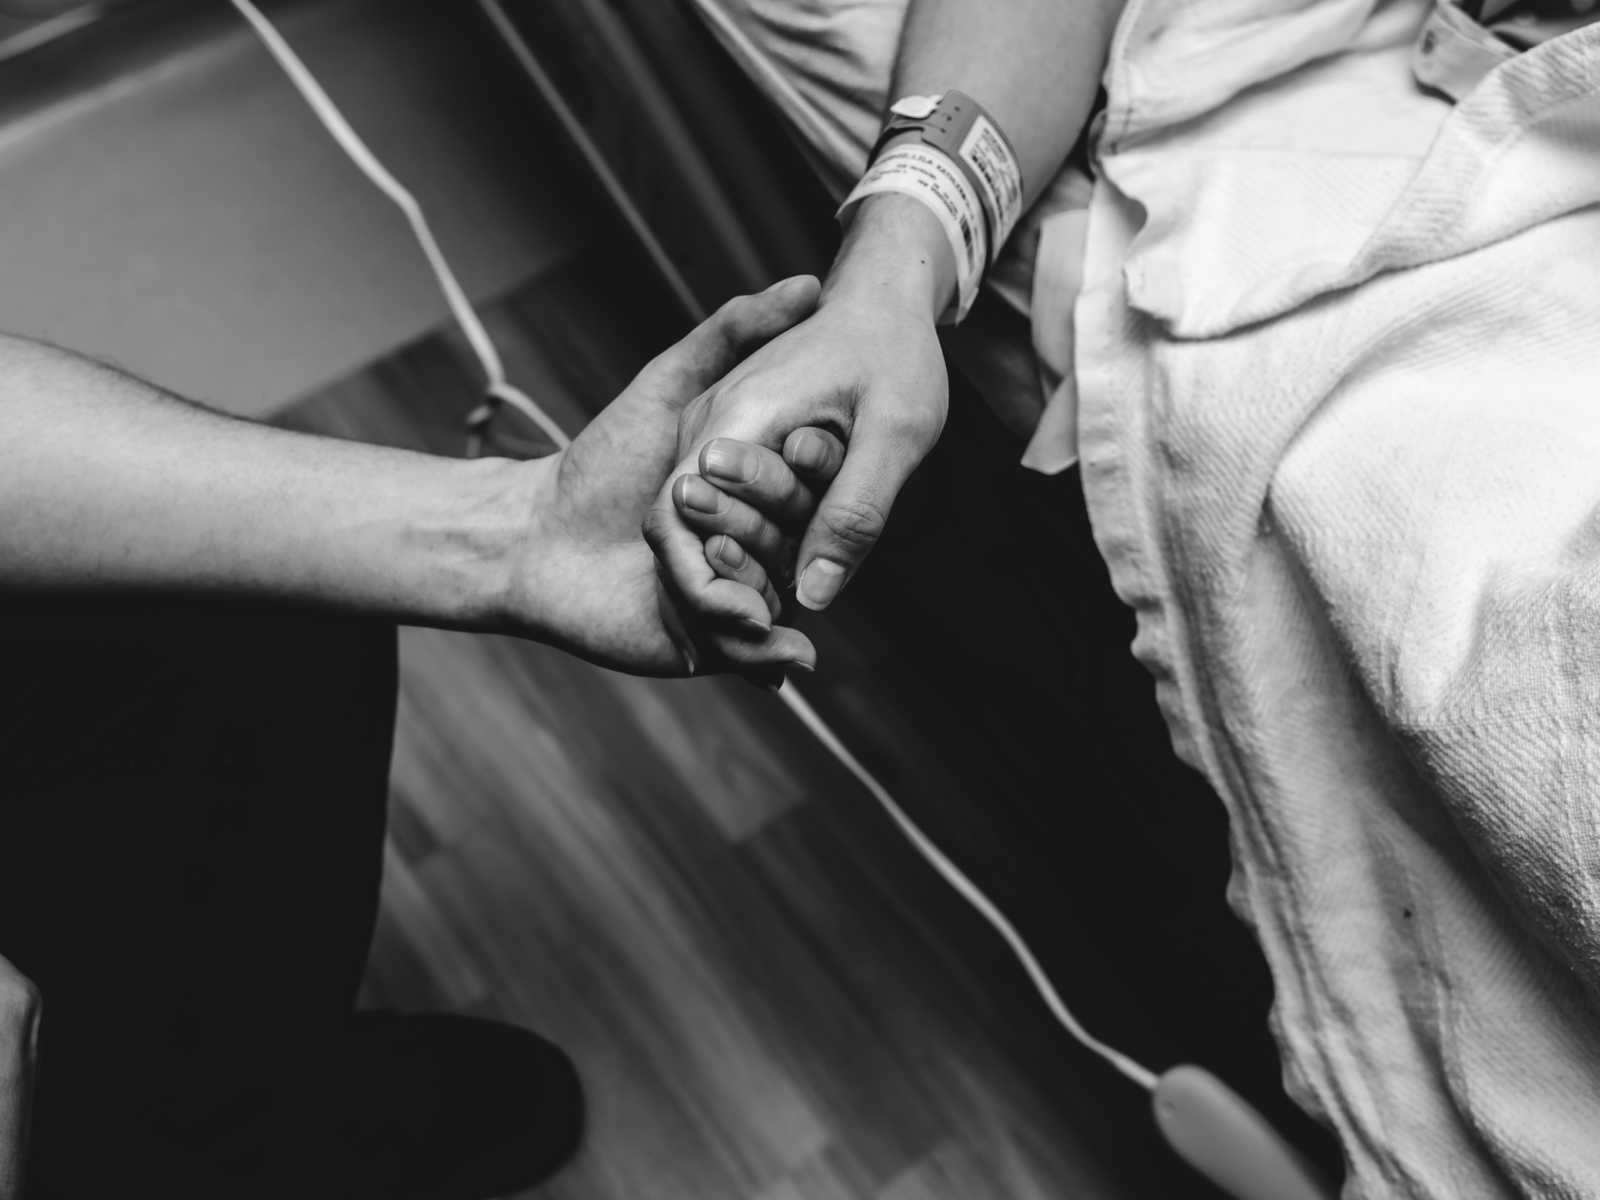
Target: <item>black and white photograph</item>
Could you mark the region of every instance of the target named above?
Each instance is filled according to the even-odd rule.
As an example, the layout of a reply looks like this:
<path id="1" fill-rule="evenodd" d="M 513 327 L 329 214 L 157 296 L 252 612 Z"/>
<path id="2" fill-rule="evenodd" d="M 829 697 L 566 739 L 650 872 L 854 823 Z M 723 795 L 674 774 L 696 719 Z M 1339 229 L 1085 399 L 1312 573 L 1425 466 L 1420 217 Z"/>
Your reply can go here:
<path id="1" fill-rule="evenodd" d="M 1600 1200 L 1600 3 L 1595 0 L 0 0 L 0 1200 Z"/>

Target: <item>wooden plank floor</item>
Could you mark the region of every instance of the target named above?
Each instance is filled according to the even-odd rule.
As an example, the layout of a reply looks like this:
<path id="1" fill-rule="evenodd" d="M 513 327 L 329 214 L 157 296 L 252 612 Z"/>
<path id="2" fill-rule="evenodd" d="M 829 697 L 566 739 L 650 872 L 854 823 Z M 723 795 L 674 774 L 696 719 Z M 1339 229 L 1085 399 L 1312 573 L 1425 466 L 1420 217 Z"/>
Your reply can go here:
<path id="1" fill-rule="evenodd" d="M 383 907 L 366 993 L 371 1004 L 451 1008 L 523 1022 L 547 1032 L 574 1053 L 589 1087 L 593 1128 L 579 1163 L 534 1194 L 552 1200 L 966 1200 L 1173 1195 L 1170 1165 L 1157 1171 L 1117 1130 L 1145 1122 L 1142 1098 L 1056 1032 L 993 937 L 918 861 L 864 794 L 771 696 L 736 681 L 646 682 L 598 670 L 535 644 L 415 629 L 402 636 L 403 673 Z M 625 319 L 614 311 L 615 283 L 582 256 L 487 314 L 514 377 L 573 429 L 670 337 L 653 296 L 633 294 Z M 475 401 L 458 340 L 441 334 L 295 406 L 287 425 L 459 453 L 458 417 Z"/>
<path id="2" fill-rule="evenodd" d="M 986 1026 L 1000 1019 L 922 886 L 903 886 L 920 869 L 874 820 L 854 783 L 803 742 L 768 698 L 707 682 L 670 684 L 608 676 L 538 647 L 422 630 L 408 636 L 384 918 L 370 989 L 378 1002 L 438 1004 L 529 1022 L 554 1034 L 581 1062 L 595 1104 L 595 1133 L 582 1164 L 544 1194 L 579 1198 L 1018 1197 L 1115 1194 L 1084 1147 L 1013 1066 Z"/>

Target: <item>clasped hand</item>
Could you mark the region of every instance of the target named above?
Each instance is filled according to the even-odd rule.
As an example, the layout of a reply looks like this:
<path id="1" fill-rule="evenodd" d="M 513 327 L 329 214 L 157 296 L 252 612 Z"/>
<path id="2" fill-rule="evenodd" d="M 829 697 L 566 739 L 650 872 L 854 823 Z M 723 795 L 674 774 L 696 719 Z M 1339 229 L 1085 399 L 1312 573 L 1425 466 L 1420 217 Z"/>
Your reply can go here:
<path id="1" fill-rule="evenodd" d="M 644 533 L 660 564 L 663 585 L 675 609 L 686 617 L 680 633 L 692 642 L 689 652 L 701 662 L 746 662 L 751 635 L 782 616 L 780 591 L 794 581 L 798 603 L 819 611 L 831 604 L 880 538 L 898 492 L 943 431 L 949 386 L 932 320 L 886 293 L 869 291 L 825 295 L 814 313 L 760 347 L 683 409 L 678 428 L 679 462 L 645 518 Z M 807 668 L 816 657 L 807 640 L 805 655 L 793 663 Z M 778 626 L 782 636 L 802 636 Z"/>
<path id="2" fill-rule="evenodd" d="M 803 633 L 780 623 L 783 590 L 797 577 L 799 603 L 816 610 L 827 607 L 876 543 L 899 489 L 943 428 L 947 391 L 943 362 L 930 320 L 899 306 L 845 296 L 819 298 L 817 280 L 798 276 L 755 296 L 737 298 L 656 359 L 560 454 L 526 465 L 527 551 L 511 572 L 508 624 L 602 664 L 647 675 L 734 671 L 771 685 L 789 668 L 811 669 L 817 653 Z"/>

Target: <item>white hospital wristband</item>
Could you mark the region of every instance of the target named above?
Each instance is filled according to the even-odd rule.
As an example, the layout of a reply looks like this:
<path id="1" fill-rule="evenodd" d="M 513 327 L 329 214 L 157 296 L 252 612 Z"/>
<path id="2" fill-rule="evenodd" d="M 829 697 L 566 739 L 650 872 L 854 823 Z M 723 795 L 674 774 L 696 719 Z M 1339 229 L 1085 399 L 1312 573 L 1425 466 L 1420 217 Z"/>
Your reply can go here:
<path id="1" fill-rule="evenodd" d="M 887 149 L 873 164 L 842 204 L 837 214 L 841 221 L 867 196 L 892 192 L 917 198 L 933 212 L 945 233 L 956 262 L 957 293 L 952 305 L 940 319 L 941 324 L 956 323 L 965 317 L 975 299 L 987 258 L 985 218 L 979 196 L 960 169 L 944 152 L 922 144 L 906 142 Z"/>
<path id="2" fill-rule="evenodd" d="M 997 256 L 1020 217 L 1024 192 L 1020 164 L 1006 136 L 976 100 L 955 88 L 941 94 L 903 96 L 889 107 L 887 120 L 870 157 L 875 158 L 884 145 L 907 133 L 951 157 L 972 186 L 978 190 L 988 224 L 990 263 Z"/>

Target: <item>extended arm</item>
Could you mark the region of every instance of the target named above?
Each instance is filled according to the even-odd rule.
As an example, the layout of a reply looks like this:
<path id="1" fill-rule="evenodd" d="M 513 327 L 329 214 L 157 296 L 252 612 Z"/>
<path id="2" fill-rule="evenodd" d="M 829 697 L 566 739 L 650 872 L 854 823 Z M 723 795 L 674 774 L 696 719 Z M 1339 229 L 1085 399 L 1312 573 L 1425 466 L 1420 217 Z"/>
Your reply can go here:
<path id="1" fill-rule="evenodd" d="M 747 353 L 815 309 L 817 282 L 800 278 L 730 304 L 656 359 L 563 453 L 532 462 L 464 461 L 289 432 L 210 412 L 65 351 L 18 339 L 0 341 L 0 589 L 159 590 L 232 595 L 350 609 L 414 623 L 510 632 L 550 642 L 604 664 L 645 673 L 682 674 L 695 657 L 658 585 L 654 561 L 637 536 L 640 519 L 675 461 L 678 422 L 685 403 Z M 810 659 L 810 645 L 794 631 L 753 628 L 718 664 L 754 669 Z M 765 604 L 753 596 L 744 610 L 757 626 L 770 625 Z"/>
<path id="2" fill-rule="evenodd" d="M 13 338 L 0 338 L 0 566 L 0 588 L 155 589 L 246 595 L 349 608 L 420 623 L 474 627 L 493 625 L 506 605 L 514 549 L 527 519 L 529 473 L 507 460 L 467 462 L 285 431 L 209 411 L 68 352 Z"/>
<path id="3" fill-rule="evenodd" d="M 1018 156 L 1024 183 L 1024 206 L 1031 204 L 1061 167 L 1088 120 L 1110 39 L 1124 0 L 1011 0 L 982 6 L 963 0 L 910 0 L 889 92 L 890 98 L 958 89 L 976 98 L 1004 130 Z M 825 304 L 842 289 L 858 287 L 878 296 L 886 295 L 935 319 L 948 301 L 954 284 L 954 266 L 937 224 L 921 202 L 898 195 L 869 196 L 857 211 L 824 289 Z"/>

